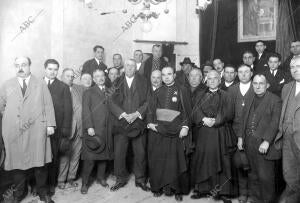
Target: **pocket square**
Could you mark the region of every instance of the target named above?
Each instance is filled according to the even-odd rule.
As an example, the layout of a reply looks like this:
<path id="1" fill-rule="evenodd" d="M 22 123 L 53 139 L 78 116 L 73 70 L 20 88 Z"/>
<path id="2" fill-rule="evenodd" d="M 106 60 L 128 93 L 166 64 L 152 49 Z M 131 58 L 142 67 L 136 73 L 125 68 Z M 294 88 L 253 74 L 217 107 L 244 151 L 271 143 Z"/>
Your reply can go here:
<path id="1" fill-rule="evenodd" d="M 279 84 L 281 84 L 285 82 L 285 81 L 286 80 L 282 79 Z"/>

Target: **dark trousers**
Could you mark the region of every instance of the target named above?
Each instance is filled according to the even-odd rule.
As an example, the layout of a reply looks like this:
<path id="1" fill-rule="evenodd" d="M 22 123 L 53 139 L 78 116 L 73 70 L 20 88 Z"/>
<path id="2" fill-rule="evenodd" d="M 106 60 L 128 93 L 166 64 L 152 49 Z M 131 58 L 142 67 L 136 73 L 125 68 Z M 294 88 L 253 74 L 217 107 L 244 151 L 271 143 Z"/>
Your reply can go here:
<path id="1" fill-rule="evenodd" d="M 82 180 L 82 184 L 86 184 L 87 186 L 89 179 L 90 175 L 95 165 L 97 166 L 97 177 L 96 175 L 97 180 L 100 180 L 105 179 L 105 173 L 107 162 L 106 160 L 84 160 L 83 163 Z"/>
<path id="2" fill-rule="evenodd" d="M 146 176 L 145 178 L 146 168 L 146 151 L 145 146 L 146 138 L 144 134 L 141 134 L 136 137 L 132 138 L 130 138 L 123 134 L 116 134 L 114 137 L 114 173 L 117 177 L 117 181 L 120 182 L 127 182 L 128 174 L 126 167 L 126 157 L 128 149 L 129 142 L 131 142 L 134 158 L 134 165 L 133 170 L 135 177 L 135 181 L 138 182 L 145 182 Z"/>
<path id="3" fill-rule="evenodd" d="M 44 196 L 48 194 L 48 188 L 47 184 L 48 172 L 47 166 L 42 166 L 44 167 L 38 167 L 27 170 L 13 170 L 11 174 L 12 174 L 13 183 L 14 183 L 16 191 L 15 190 L 14 195 L 20 202 L 27 194 L 27 182 L 28 178 L 33 172 L 35 178 L 37 193 L 39 196 L 43 198 Z"/>
<path id="4" fill-rule="evenodd" d="M 266 161 L 265 156 L 258 151 L 259 147 L 262 142 L 261 138 L 258 138 L 250 135 L 246 137 L 246 153 L 249 160 L 250 166 L 250 170 L 248 175 L 249 187 L 249 196 L 254 199 L 258 202 L 269 203 L 273 203 L 275 194 L 275 161 L 267 160 Z"/>
<path id="5" fill-rule="evenodd" d="M 300 151 L 296 144 L 294 140 L 293 135 L 288 135 L 288 134 L 284 136 L 283 145 L 283 173 L 284 179 L 286 183 L 286 187 L 284 192 L 282 196 L 286 203 L 299 203 L 300 201 Z"/>
<path id="6" fill-rule="evenodd" d="M 53 157 L 52 158 L 52 162 L 48 165 L 49 175 L 48 182 L 49 180 L 49 186 L 52 187 L 56 187 L 57 183 L 58 174 L 59 170 L 59 147 L 60 141 L 58 133 L 56 131 L 56 133 L 50 136 L 51 146 L 52 153 Z"/>
<path id="7" fill-rule="evenodd" d="M 238 177 L 238 182 L 239 196 L 244 196 L 248 197 L 248 171 L 246 171 L 242 169 L 238 169 L 237 171 Z"/>

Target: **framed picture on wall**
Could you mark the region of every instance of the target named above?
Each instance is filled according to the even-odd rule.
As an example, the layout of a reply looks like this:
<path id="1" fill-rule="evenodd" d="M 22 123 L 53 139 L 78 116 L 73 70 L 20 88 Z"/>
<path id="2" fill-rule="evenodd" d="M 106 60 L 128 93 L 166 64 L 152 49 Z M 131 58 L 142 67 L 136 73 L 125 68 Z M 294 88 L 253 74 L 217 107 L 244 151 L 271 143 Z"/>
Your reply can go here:
<path id="1" fill-rule="evenodd" d="M 245 42 L 261 40 L 276 40 L 276 30 L 278 11 L 278 0 L 238 0 L 238 42 Z"/>

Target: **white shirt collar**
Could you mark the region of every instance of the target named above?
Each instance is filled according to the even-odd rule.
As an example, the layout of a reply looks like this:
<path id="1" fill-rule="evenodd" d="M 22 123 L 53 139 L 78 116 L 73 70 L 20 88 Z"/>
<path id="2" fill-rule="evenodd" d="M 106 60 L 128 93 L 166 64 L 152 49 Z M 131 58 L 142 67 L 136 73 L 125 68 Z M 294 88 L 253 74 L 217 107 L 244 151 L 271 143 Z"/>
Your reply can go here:
<path id="1" fill-rule="evenodd" d="M 126 81 L 127 83 L 129 88 L 130 88 L 134 78 L 134 76 L 130 78 L 126 76 L 125 75 Z"/>
<path id="2" fill-rule="evenodd" d="M 228 87 L 233 84 L 234 81 L 233 81 L 229 83 L 225 81 L 225 86 Z"/>
<path id="3" fill-rule="evenodd" d="M 274 76 L 275 76 L 278 70 L 277 68 L 275 71 L 274 69 Z M 271 68 L 270 71 L 273 76 Z"/>
<path id="4" fill-rule="evenodd" d="M 100 60 L 95 57 L 94 59 L 95 59 L 98 65 L 100 64 Z"/>
<path id="5" fill-rule="evenodd" d="M 258 59 L 260 59 L 263 53 L 258 53 Z"/>
<path id="6" fill-rule="evenodd" d="M 49 80 L 51 85 L 55 79 L 50 79 L 46 77 L 44 77 L 44 79 L 47 85 L 48 85 L 48 82 Z"/>
<path id="7" fill-rule="evenodd" d="M 215 92 L 219 89 L 217 88 L 213 90 L 209 88 L 209 91 L 214 92 Z"/>
<path id="8" fill-rule="evenodd" d="M 98 85 L 98 86 L 100 89 L 101 90 L 105 89 L 105 85 Z"/>
<path id="9" fill-rule="evenodd" d="M 251 82 L 246 83 L 248 84 L 239 83 L 241 84 L 239 86 L 241 94 L 244 96 L 247 92 L 251 86 Z"/>
<path id="10" fill-rule="evenodd" d="M 136 68 L 137 72 L 140 68 L 141 66 L 141 63 L 136 63 L 137 69 Z"/>
<path id="11" fill-rule="evenodd" d="M 296 81 L 295 95 L 296 97 L 297 95 L 300 91 L 300 82 Z"/>
<path id="12" fill-rule="evenodd" d="M 22 88 L 23 88 L 23 80 L 25 79 L 25 82 L 28 88 L 29 81 L 31 77 L 31 74 L 25 78 L 18 77 L 17 78 L 19 83 Z"/>

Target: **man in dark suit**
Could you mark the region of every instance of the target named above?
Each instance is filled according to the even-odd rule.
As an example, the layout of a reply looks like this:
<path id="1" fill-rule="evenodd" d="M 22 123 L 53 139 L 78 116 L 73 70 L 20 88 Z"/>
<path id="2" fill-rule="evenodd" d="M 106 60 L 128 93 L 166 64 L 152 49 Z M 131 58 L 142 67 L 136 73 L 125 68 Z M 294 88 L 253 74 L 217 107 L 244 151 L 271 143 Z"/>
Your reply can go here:
<path id="1" fill-rule="evenodd" d="M 268 69 L 267 69 L 263 72 L 262 72 L 266 77 L 266 78 L 270 85 L 268 89 L 268 91 L 269 91 L 275 94 L 279 97 L 281 96 L 281 91 L 284 85 L 288 83 L 291 80 L 287 73 L 285 72 L 281 69 L 279 69 L 279 67 L 281 63 L 281 57 L 279 54 L 275 53 L 270 53 L 268 59 Z"/>
<path id="2" fill-rule="evenodd" d="M 295 40 L 291 42 L 290 50 L 291 54 L 290 55 L 284 62 L 282 66 L 282 69 L 287 73 L 290 75 L 290 63 L 292 58 L 296 56 L 300 56 L 300 40 L 298 39 Z"/>
<path id="3" fill-rule="evenodd" d="M 118 69 L 120 73 L 123 73 L 124 71 L 123 62 L 122 55 L 118 53 L 117 53 L 113 55 L 113 67 Z"/>
<path id="4" fill-rule="evenodd" d="M 266 50 L 267 47 L 266 46 L 265 42 L 261 40 L 258 40 L 255 44 L 255 49 L 257 53 L 255 57 L 254 65 L 256 69 L 254 70 L 258 73 L 264 72 L 267 68 L 268 64 L 267 65 L 268 58 L 268 54 Z"/>
<path id="5" fill-rule="evenodd" d="M 135 61 L 137 65 L 137 73 L 141 74 L 139 75 L 144 75 L 144 64 L 146 63 L 143 63 L 143 54 L 142 50 L 135 50 L 134 52 L 134 56 L 133 56 Z"/>
<path id="6" fill-rule="evenodd" d="M 247 50 L 245 51 L 244 51 L 242 55 L 242 59 L 243 63 L 251 67 L 253 71 L 252 71 L 255 75 L 256 73 L 256 68 L 254 64 L 255 59 L 254 55 L 252 51 Z"/>
<path id="7" fill-rule="evenodd" d="M 195 104 L 196 100 L 197 97 L 200 91 L 206 88 L 206 87 L 202 82 L 203 77 L 202 74 L 201 70 L 198 68 L 193 68 L 190 72 L 188 76 L 189 86 L 190 91 L 191 95 L 191 99 L 192 107 Z"/>
<path id="8" fill-rule="evenodd" d="M 252 69 L 250 66 L 243 64 L 238 67 L 238 77 L 240 82 L 230 87 L 229 86 L 228 92 L 232 101 L 232 106 L 234 117 L 233 116 L 232 127 L 235 135 L 237 136 L 241 127 L 242 123 L 242 116 L 243 110 L 245 106 L 245 102 L 252 99 L 254 96 L 254 92 L 252 87 L 251 80 L 253 74 Z M 243 168 L 238 168 L 238 179 L 239 197 L 238 199 L 240 203 L 245 203 L 247 202 L 248 194 L 248 171 Z"/>
<path id="9" fill-rule="evenodd" d="M 59 80 L 57 78 L 58 71 L 59 67 L 59 63 L 54 59 L 47 59 L 44 64 L 45 70 L 45 75 L 44 79 L 49 88 L 53 103 L 54 107 L 55 114 L 55 118 L 57 125 L 55 132 L 53 136 L 51 136 L 51 145 L 53 157 L 52 158 L 52 163 L 49 164 L 49 177 L 50 193 L 53 195 L 55 192 L 55 186 L 57 185 L 57 181 L 59 168 L 59 158 L 60 144 L 62 140 L 67 141 L 70 137 L 71 133 L 72 121 L 72 115 L 73 111 L 72 106 L 72 98 L 69 87 L 65 84 Z"/>
<path id="10" fill-rule="evenodd" d="M 163 67 L 167 66 L 167 63 L 162 56 L 162 46 L 157 44 L 154 44 L 152 48 L 152 56 L 149 57 L 144 63 L 144 75 L 150 85 L 150 82 L 151 72 L 158 69 L 161 70 L 162 70 Z"/>
<path id="11" fill-rule="evenodd" d="M 224 62 L 219 58 L 215 58 L 213 61 L 213 68 L 219 72 L 221 76 L 222 79 L 224 75 Z"/>
<path id="12" fill-rule="evenodd" d="M 106 70 L 107 68 L 103 61 L 104 59 L 104 48 L 102 46 L 98 45 L 97 45 L 93 48 L 94 54 L 94 58 L 87 61 L 83 64 L 83 66 L 82 70 L 81 75 L 85 73 L 89 73 L 91 76 L 95 69 Z"/>
<path id="13" fill-rule="evenodd" d="M 115 118 L 114 137 L 114 173 L 117 177 L 115 185 L 111 187 L 111 191 L 115 191 L 126 185 L 128 180 L 128 176 L 126 168 L 126 156 L 129 143 L 131 142 L 134 156 L 134 168 L 135 182 L 136 186 L 141 188 L 145 191 L 150 190 L 146 185 L 146 160 L 145 137 L 144 131 L 146 125 L 144 121 L 147 107 L 148 84 L 143 77 L 136 73 L 136 64 L 133 59 L 125 60 L 125 74 L 120 77 L 114 84 L 115 90 L 114 94 L 112 96 L 111 111 Z"/>
<path id="14" fill-rule="evenodd" d="M 221 80 L 220 89 L 221 89 L 225 91 L 227 91 L 229 87 L 230 87 L 236 84 L 238 81 L 236 77 L 237 76 L 237 72 L 234 66 L 229 64 L 227 64 L 224 69 L 224 76 L 222 82 Z"/>
<path id="15" fill-rule="evenodd" d="M 153 95 L 154 90 L 155 91 L 162 86 L 162 74 L 160 70 L 156 70 L 152 72 L 151 75 L 151 85 L 150 92 L 149 90 L 150 95 Z"/>
<path id="16" fill-rule="evenodd" d="M 181 63 L 180 61 L 181 69 L 182 70 L 176 71 L 176 75 L 175 82 L 181 85 L 187 87 L 185 88 L 189 88 L 189 85 L 188 76 L 190 72 L 195 64 L 191 62 L 190 58 L 189 57 L 185 57 L 183 61 Z"/>
<path id="17" fill-rule="evenodd" d="M 279 97 L 267 91 L 269 85 L 264 75 L 258 74 L 253 79 L 253 88 L 255 93 L 254 97 L 246 102 L 243 114 L 243 124 L 239 136 L 238 146 L 239 150 L 243 150 L 245 147 L 246 154 L 250 164 L 249 181 L 249 193 L 248 202 L 267 202 L 269 203 L 274 202 L 275 192 L 275 160 L 279 159 L 281 151 L 274 148 L 274 140 L 277 134 L 281 108 L 281 101 Z"/>
<path id="18" fill-rule="evenodd" d="M 279 126 L 279 132 L 276 137 L 275 141 L 275 145 L 278 150 L 282 148 L 283 170 L 284 179 L 287 185 L 284 192 L 281 197 L 280 203 L 296 203 L 300 202 L 300 138 L 300 124 L 300 113 L 299 109 L 300 103 L 300 93 L 299 95 L 300 87 L 300 56 L 296 56 L 291 61 L 290 68 L 291 74 L 294 80 L 283 87 L 282 92 L 283 107 L 282 108 Z"/>

